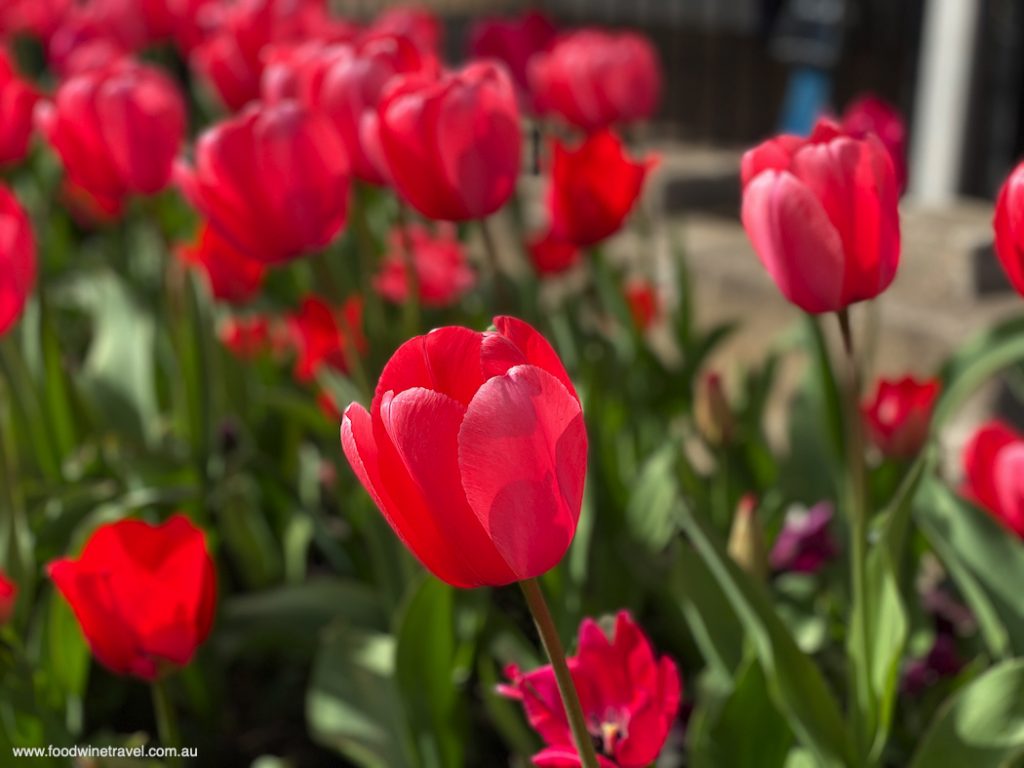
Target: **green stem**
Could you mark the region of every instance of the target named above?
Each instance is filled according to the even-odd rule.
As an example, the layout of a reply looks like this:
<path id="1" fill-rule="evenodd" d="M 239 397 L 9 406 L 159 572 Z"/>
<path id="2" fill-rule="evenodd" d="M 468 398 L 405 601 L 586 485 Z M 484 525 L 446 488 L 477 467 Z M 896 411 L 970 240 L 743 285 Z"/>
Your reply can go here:
<path id="1" fill-rule="evenodd" d="M 867 517 L 866 474 L 863 423 L 860 411 L 860 368 L 853 340 L 848 311 L 844 309 L 837 314 L 845 354 L 846 368 L 842 386 L 846 426 L 846 488 L 850 542 L 852 603 L 850 629 L 854 634 L 852 647 L 858 652 L 851 655 L 850 661 L 853 680 L 851 708 L 855 741 L 865 758 L 870 749 L 868 729 L 871 725 L 865 722 L 864 714 L 871 711 L 870 648 L 866 601 Z"/>
<path id="2" fill-rule="evenodd" d="M 508 306 L 506 293 L 499 262 L 497 246 L 489 222 L 485 217 L 478 220 L 492 282 L 494 287 L 495 307 L 500 311 L 506 311 Z"/>
<path id="3" fill-rule="evenodd" d="M 534 620 L 544 648 L 552 664 L 558 687 L 577 749 L 583 768 L 599 768 L 596 755 L 579 698 L 566 659 L 564 650 L 537 578 L 521 581 L 520 585 Z"/>
<path id="4" fill-rule="evenodd" d="M 409 339 L 419 333 L 420 323 L 420 290 L 419 277 L 416 268 L 407 212 L 404 203 L 399 202 L 398 209 L 398 223 L 400 235 L 400 249 L 405 268 L 407 291 L 403 311 L 405 334 Z"/>
<path id="5" fill-rule="evenodd" d="M 180 755 L 181 747 L 181 741 L 177 718 L 168 694 L 166 679 L 157 679 L 152 682 L 151 687 L 155 717 L 160 745 L 165 748 L 174 748 Z M 173 768 L 177 768 L 183 764 L 177 755 L 167 758 L 167 764 Z"/>

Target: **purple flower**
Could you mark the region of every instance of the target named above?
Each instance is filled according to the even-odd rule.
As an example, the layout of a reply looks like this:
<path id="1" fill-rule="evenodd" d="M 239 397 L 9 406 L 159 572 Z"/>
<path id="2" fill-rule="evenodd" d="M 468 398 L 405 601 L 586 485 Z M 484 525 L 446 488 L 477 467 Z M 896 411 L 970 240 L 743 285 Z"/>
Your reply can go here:
<path id="1" fill-rule="evenodd" d="M 834 513 L 832 503 L 824 500 L 809 509 L 793 508 L 787 512 L 781 531 L 776 539 L 770 555 L 770 563 L 774 571 L 805 573 L 816 573 L 838 554 L 838 547 L 830 535 L 828 527 Z"/>

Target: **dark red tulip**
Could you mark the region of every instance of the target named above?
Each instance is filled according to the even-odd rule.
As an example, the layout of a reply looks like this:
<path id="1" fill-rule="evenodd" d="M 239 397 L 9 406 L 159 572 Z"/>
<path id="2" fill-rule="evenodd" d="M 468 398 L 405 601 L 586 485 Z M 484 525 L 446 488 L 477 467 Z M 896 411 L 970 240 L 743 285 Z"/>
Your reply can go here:
<path id="1" fill-rule="evenodd" d="M 30 221 L 23 207 L 6 186 L 0 185 L 0 335 L 5 334 L 19 318 L 34 287 L 36 276 L 36 262 L 35 241 Z"/>
<path id="2" fill-rule="evenodd" d="M 550 230 L 532 238 L 527 244 L 527 249 L 531 262 L 539 275 L 556 275 L 568 270 L 580 262 L 581 254 L 579 246 L 572 242 L 555 236 Z"/>
<path id="3" fill-rule="evenodd" d="M 646 280 L 639 279 L 628 282 L 624 288 L 624 295 L 635 325 L 642 331 L 646 331 L 653 326 L 661 311 L 661 301 L 654 287 Z"/>
<path id="4" fill-rule="evenodd" d="M 417 278 L 419 299 L 425 307 L 443 307 L 452 304 L 475 285 L 476 277 L 467 261 L 465 252 L 452 225 L 440 225 L 433 235 L 424 226 L 412 225 L 402 229 L 396 229 L 391 233 L 390 248 L 374 281 L 374 287 L 381 296 L 394 303 L 403 303 L 409 295 L 407 258 L 411 256 Z"/>
<path id="5" fill-rule="evenodd" d="M 380 149 L 378 106 L 385 88 L 398 75 L 420 73 L 429 78 L 436 77 L 440 65 L 435 57 L 423 54 L 407 37 L 396 35 L 363 36 L 358 43 L 325 46 L 305 44 L 290 52 L 279 53 L 272 57 L 264 73 L 264 97 L 273 100 L 296 98 L 310 108 L 327 116 L 345 144 L 352 164 L 353 176 L 370 183 L 382 184 L 387 181 L 386 167 Z"/>
<path id="6" fill-rule="evenodd" d="M 919 452 L 928 435 L 933 408 L 940 389 L 940 381 L 933 379 L 920 382 L 908 376 L 897 380 L 879 380 L 874 394 L 862 407 L 864 420 L 873 441 L 884 456 L 896 458 L 912 458 Z"/>
<path id="7" fill-rule="evenodd" d="M 588 132 L 598 131 L 619 124 L 648 119 L 655 113 L 659 102 L 661 86 L 661 72 L 655 49 L 645 37 L 631 32 L 613 33 L 587 27 L 558 37 L 547 52 L 534 57 L 530 65 L 530 84 L 537 106 L 544 112 L 557 115 L 570 124 Z"/>
<path id="8" fill-rule="evenodd" d="M 807 510 L 796 508 L 787 511 L 783 525 L 770 553 L 770 563 L 774 571 L 808 573 L 816 573 L 838 555 L 838 548 L 829 531 L 829 526 L 834 514 L 831 502 L 820 502 Z"/>
<path id="9" fill-rule="evenodd" d="M 474 24 L 470 33 L 470 54 L 475 58 L 493 58 L 501 61 L 506 65 L 516 84 L 522 108 L 534 113 L 538 112 L 531 92 L 529 77 L 529 66 L 535 55 L 547 49 L 555 38 L 557 31 L 552 21 L 540 11 L 531 10 L 516 18 L 483 18 Z"/>
<path id="10" fill-rule="evenodd" d="M 966 444 L 963 455 L 964 476 L 963 494 L 990 514 L 1019 537 L 1024 539 L 1024 455 L 1024 437 L 1007 425 L 998 421 L 991 421 L 980 427 Z"/>
<path id="11" fill-rule="evenodd" d="M 298 312 L 288 319 L 293 344 L 297 352 L 294 374 L 297 380 L 305 382 L 314 378 L 322 366 L 329 366 L 343 373 L 349 371 L 352 353 L 364 354 L 368 345 L 362 329 L 362 317 L 363 303 L 361 297 L 351 297 L 340 309 L 335 310 L 318 297 L 310 296 L 303 300 Z"/>
<path id="12" fill-rule="evenodd" d="M 570 241 L 580 246 L 594 245 L 620 229 L 639 198 L 647 172 L 655 165 L 652 157 L 638 162 L 627 157 L 623 144 L 613 133 L 607 131 L 589 135 L 576 148 L 570 148 L 560 142 L 555 143 L 549 195 L 550 225 L 552 233 L 556 238 Z"/>
<path id="13" fill-rule="evenodd" d="M 577 655 L 567 659 L 601 768 L 646 768 L 654 763 L 660 754 L 679 712 L 682 690 L 679 673 L 674 661 L 667 656 L 657 657 L 649 640 L 626 611 L 617 614 L 613 635 L 610 639 L 596 622 L 586 618 L 580 626 Z M 581 765 L 559 694 L 553 669 L 550 665 L 525 673 L 512 664 L 506 671 L 512 684 L 499 686 L 499 692 L 522 703 L 530 724 L 545 742 L 545 748 L 533 757 L 533 765 L 574 768 Z"/>
<path id="14" fill-rule="evenodd" d="M 459 588 L 507 584 L 541 575 L 560 562 L 573 537 L 580 511 L 586 470 L 587 442 L 580 401 L 555 351 L 541 335 L 521 320 L 502 316 L 494 319 L 495 331 L 479 333 L 460 327 L 444 327 L 404 342 L 382 371 L 369 412 L 355 402 L 346 409 L 342 423 L 342 447 L 355 473 L 403 543 L 435 576 Z"/>
<path id="15" fill-rule="evenodd" d="M 891 161 L 879 140 L 871 134 L 862 140 L 846 136 L 834 123 L 821 119 L 808 139 L 785 135 L 767 141 L 744 154 L 742 162 L 743 204 L 742 221 L 757 255 L 785 297 L 803 310 L 814 314 L 841 310 L 856 302 L 874 298 L 889 286 L 896 274 L 900 253 L 898 202 L 899 192 Z"/>
<path id="16" fill-rule="evenodd" d="M 1018 293 L 1024 295 L 1024 163 L 1020 163 L 1003 183 L 997 198 L 994 217 L 995 248 L 998 257 L 1011 284 Z"/>
<path id="17" fill-rule="evenodd" d="M 915 697 L 942 679 L 954 677 L 961 671 L 965 663 L 957 649 L 955 637 L 948 633 L 937 633 L 930 649 L 924 656 L 913 660 L 906 666 L 901 683 L 902 692 Z"/>
<path id="18" fill-rule="evenodd" d="M 213 296 L 219 300 L 234 303 L 242 303 L 254 297 L 260 290 L 266 269 L 264 263 L 256 260 L 239 250 L 209 225 L 203 224 L 194 244 L 181 247 L 178 252 L 184 261 L 198 269 L 205 275 Z"/>
<path id="19" fill-rule="evenodd" d="M 897 185 L 901 193 L 905 190 L 907 178 L 906 137 L 906 126 L 902 115 L 891 105 L 874 95 L 868 94 L 860 97 L 849 104 L 842 117 L 842 127 L 845 132 L 856 138 L 863 138 L 870 134 L 877 136 L 887 150 L 895 172 Z"/>
<path id="20" fill-rule="evenodd" d="M 158 69 L 123 59 L 112 64 L 75 75 L 61 84 L 52 103 L 41 103 L 36 112 L 41 131 L 61 159 L 70 182 L 101 202 L 101 207 L 116 208 L 118 203 L 133 194 L 149 195 L 162 191 L 170 182 L 174 160 L 183 142 L 186 122 L 183 100 L 174 83 Z"/>
<path id="21" fill-rule="evenodd" d="M 396 35 L 408 38 L 426 55 L 438 55 L 442 36 L 442 27 L 436 16 L 423 6 L 408 5 L 392 7 L 380 13 L 366 31 L 368 37 L 379 35 Z"/>
<path id="22" fill-rule="evenodd" d="M 179 164 L 176 177 L 185 195 L 218 233 L 251 258 L 270 264 L 285 262 L 327 246 L 345 225 L 350 184 L 348 159 L 341 142 L 324 117 L 310 112 L 293 101 L 271 106 L 252 105 L 237 116 L 215 125 L 200 136 L 195 147 L 194 168 Z"/>
<path id="23" fill-rule="evenodd" d="M 33 113 L 38 97 L 34 88 L 18 76 L 6 51 L 0 48 L 0 165 L 18 162 L 26 156 L 33 125 Z"/>
<path id="24" fill-rule="evenodd" d="M 17 585 L 10 581 L 4 572 L 0 569 L 0 627 L 7 623 L 13 614 L 16 602 L 17 594 L 18 590 Z"/>
<path id="25" fill-rule="evenodd" d="M 455 221 L 482 218 L 498 210 L 513 194 L 520 166 L 521 144 L 520 119 L 513 86 L 505 68 L 490 62 L 477 62 L 436 79 L 414 75 L 394 79 L 380 102 L 379 113 L 381 147 L 391 181 L 398 194 L 423 215 L 433 219 Z"/>
<path id="26" fill-rule="evenodd" d="M 163 524 L 154 526 L 140 520 L 125 520 L 100 526 L 90 537 L 79 559 L 62 559 L 49 564 L 48 573 L 74 613 L 95 657 L 113 672 L 153 681 L 169 670 L 188 665 L 195 652 L 211 631 L 216 605 L 216 571 L 202 531 L 180 513 Z"/>

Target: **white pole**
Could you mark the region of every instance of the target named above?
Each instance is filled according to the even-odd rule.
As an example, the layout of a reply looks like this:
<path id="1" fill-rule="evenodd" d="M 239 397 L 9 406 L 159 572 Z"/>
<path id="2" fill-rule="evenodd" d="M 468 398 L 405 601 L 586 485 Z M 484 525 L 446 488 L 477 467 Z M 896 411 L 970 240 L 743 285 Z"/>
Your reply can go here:
<path id="1" fill-rule="evenodd" d="M 921 204 L 937 206 L 948 202 L 956 196 L 962 158 L 962 150 L 969 103 L 971 71 L 977 22 L 981 3 L 977 0 L 927 0 L 924 18 L 910 158 L 910 195 Z"/>

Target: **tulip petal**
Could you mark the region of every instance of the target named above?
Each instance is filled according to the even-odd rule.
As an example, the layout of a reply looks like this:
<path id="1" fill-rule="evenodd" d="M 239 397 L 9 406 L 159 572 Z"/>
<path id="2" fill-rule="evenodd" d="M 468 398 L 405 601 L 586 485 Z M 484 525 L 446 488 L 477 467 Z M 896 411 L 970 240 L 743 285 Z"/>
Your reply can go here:
<path id="1" fill-rule="evenodd" d="M 559 380 L 573 397 L 579 400 L 571 380 L 558 355 L 546 338 L 524 320 L 510 316 L 498 316 L 493 319 L 494 325 L 500 334 L 510 340 L 522 353 L 525 358 L 524 362 L 546 371 Z"/>
<path id="2" fill-rule="evenodd" d="M 809 313 L 820 313 L 842 309 L 844 265 L 841 239 L 821 204 L 807 186 L 790 173 L 768 170 L 755 177 L 744 189 L 741 218 L 755 251 L 785 297 Z"/>
<path id="3" fill-rule="evenodd" d="M 1016 442 L 1000 451 L 995 461 L 994 476 L 998 501 L 997 516 L 1000 521 L 1016 533 L 1018 537 L 1024 538 L 1024 442 Z"/>
<path id="4" fill-rule="evenodd" d="M 376 404 L 387 391 L 398 393 L 416 387 L 424 387 L 444 394 L 467 406 L 485 379 L 481 364 L 481 346 L 484 335 L 460 326 L 449 326 L 436 329 L 425 335 L 413 338 L 401 345 L 385 366 L 380 376 L 374 398 Z"/>
<path id="5" fill-rule="evenodd" d="M 431 516 L 443 538 L 448 554 L 450 570 L 462 574 L 460 581 L 477 585 L 502 585 L 518 580 L 468 505 L 459 472 L 459 433 L 466 410 L 462 404 L 442 393 L 422 388 L 412 388 L 385 400 L 381 408 L 381 419 L 401 461 L 424 501 L 425 513 Z"/>
<path id="6" fill-rule="evenodd" d="M 481 387 L 468 408 L 458 439 L 459 463 L 469 505 L 518 579 L 532 578 L 546 572 L 562 558 L 574 535 L 581 504 L 586 467 L 587 441 L 580 404 L 557 378 L 534 365 L 524 365 L 511 368 L 504 376 L 492 378 Z"/>
<path id="7" fill-rule="evenodd" d="M 998 421 L 990 421 L 977 430 L 964 448 L 963 459 L 965 479 L 965 494 L 981 506 L 993 512 L 1000 508 L 1000 495 L 995 475 L 995 468 L 998 455 L 1006 448 L 1021 439 L 1014 430 Z"/>
<path id="8" fill-rule="evenodd" d="M 448 553 L 447 546 L 426 510 L 417 490 L 412 485 L 403 469 L 399 468 L 400 460 L 386 435 L 378 442 L 370 415 L 361 405 L 351 404 L 343 415 L 341 431 L 342 448 L 357 477 L 399 539 L 427 568 L 441 579 L 458 586 L 473 586 L 466 582 L 456 580 L 456 575 L 449 572 L 445 564 Z M 393 470 L 385 475 L 382 466 L 382 453 L 388 457 L 387 466 Z"/>

